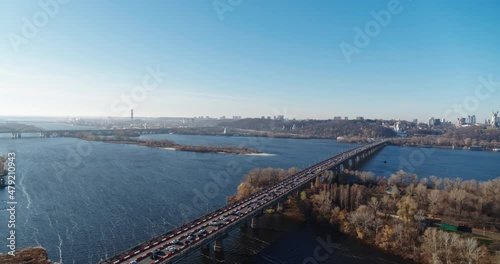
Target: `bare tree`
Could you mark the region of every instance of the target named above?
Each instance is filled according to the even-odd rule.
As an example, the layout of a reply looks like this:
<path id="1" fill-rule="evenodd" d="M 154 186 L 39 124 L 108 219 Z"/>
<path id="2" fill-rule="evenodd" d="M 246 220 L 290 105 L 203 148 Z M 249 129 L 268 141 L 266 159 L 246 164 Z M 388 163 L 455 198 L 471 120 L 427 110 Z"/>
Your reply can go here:
<path id="1" fill-rule="evenodd" d="M 478 262 L 480 258 L 484 255 L 484 253 L 479 246 L 479 244 L 477 240 L 473 238 L 466 238 L 464 242 L 464 248 L 463 252 L 465 260 L 470 264 Z"/>
<path id="2" fill-rule="evenodd" d="M 441 195 L 439 190 L 433 189 L 435 190 L 431 190 L 429 194 L 427 196 L 427 200 L 429 203 L 429 208 L 430 212 L 434 215 L 439 211 L 441 199 Z"/>
<path id="3" fill-rule="evenodd" d="M 371 197 L 370 201 L 368 202 L 368 206 L 372 211 L 375 217 L 377 214 L 377 212 L 381 205 L 381 201 L 380 201 L 375 197 Z"/>

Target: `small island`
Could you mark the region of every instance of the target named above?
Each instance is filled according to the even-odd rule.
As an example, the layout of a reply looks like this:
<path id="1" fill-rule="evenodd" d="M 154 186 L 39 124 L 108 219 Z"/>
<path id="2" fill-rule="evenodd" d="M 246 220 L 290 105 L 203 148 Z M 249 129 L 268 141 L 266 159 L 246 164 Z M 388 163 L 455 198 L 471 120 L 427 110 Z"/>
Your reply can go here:
<path id="1" fill-rule="evenodd" d="M 244 147 L 224 146 L 217 146 L 195 145 L 186 145 L 175 143 L 174 141 L 163 139 L 159 140 L 149 139 L 144 139 L 132 138 L 124 136 L 100 136 L 88 134 L 84 135 L 78 135 L 77 138 L 89 141 L 96 141 L 108 143 L 123 144 L 132 144 L 149 147 L 162 149 L 166 149 L 191 152 L 210 153 L 229 154 L 246 155 L 265 154 L 254 149 Z"/>

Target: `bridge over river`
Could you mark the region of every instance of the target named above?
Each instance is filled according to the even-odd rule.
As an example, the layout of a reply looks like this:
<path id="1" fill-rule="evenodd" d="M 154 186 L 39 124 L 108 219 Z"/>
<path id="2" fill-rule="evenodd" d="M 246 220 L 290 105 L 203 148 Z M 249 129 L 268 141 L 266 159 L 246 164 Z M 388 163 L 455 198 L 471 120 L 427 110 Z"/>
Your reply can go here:
<path id="1" fill-rule="evenodd" d="M 379 142 L 364 145 L 342 153 L 302 170 L 280 182 L 239 201 L 230 204 L 208 214 L 202 216 L 173 230 L 127 250 L 109 259 L 102 261 L 101 264 L 136 263 L 171 263 L 176 262 L 203 247 L 207 249 L 212 242 L 215 251 L 223 251 L 223 239 L 231 230 L 250 222 L 252 227 L 256 227 L 258 217 L 267 209 L 277 207 L 280 211 L 283 207 L 283 203 L 288 197 L 297 193 L 302 189 L 306 188 L 326 171 L 333 171 L 328 175 L 339 175 L 344 168 L 353 168 L 386 145 L 387 139 Z"/>

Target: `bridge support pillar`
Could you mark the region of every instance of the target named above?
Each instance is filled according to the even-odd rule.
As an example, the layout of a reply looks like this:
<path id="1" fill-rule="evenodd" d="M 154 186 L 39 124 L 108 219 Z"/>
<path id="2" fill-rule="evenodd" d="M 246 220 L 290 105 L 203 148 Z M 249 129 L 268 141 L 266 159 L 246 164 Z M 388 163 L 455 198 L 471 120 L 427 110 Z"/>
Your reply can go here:
<path id="1" fill-rule="evenodd" d="M 251 228 L 257 228 L 258 221 L 257 217 L 253 217 L 251 220 Z"/>
<path id="2" fill-rule="evenodd" d="M 222 240 L 220 237 L 218 240 L 217 238 L 214 242 L 214 251 L 217 252 L 221 252 L 223 251 L 223 247 Z"/>
<path id="3" fill-rule="evenodd" d="M 277 206 L 277 210 L 278 212 L 282 212 L 284 210 L 284 206 L 283 202 L 278 202 Z"/>

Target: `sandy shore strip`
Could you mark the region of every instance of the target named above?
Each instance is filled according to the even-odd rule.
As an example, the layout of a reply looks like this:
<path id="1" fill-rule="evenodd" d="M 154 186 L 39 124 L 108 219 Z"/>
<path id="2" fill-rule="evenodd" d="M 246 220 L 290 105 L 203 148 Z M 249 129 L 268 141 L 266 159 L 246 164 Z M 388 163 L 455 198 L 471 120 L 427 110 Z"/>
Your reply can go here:
<path id="1" fill-rule="evenodd" d="M 278 154 L 264 153 L 252 153 L 242 154 L 236 153 L 218 152 L 202 152 L 205 153 L 209 153 L 224 154 L 241 155 L 258 156 L 275 156 Z M 167 148 L 162 148 L 160 149 L 171 150 L 178 150 L 177 148 L 173 148 L 169 147 Z M 195 151 L 186 151 L 189 152 L 197 152 Z"/>
<path id="2" fill-rule="evenodd" d="M 243 155 L 258 156 L 277 156 L 277 154 L 265 153 L 250 153 L 248 154 L 240 154 Z"/>

